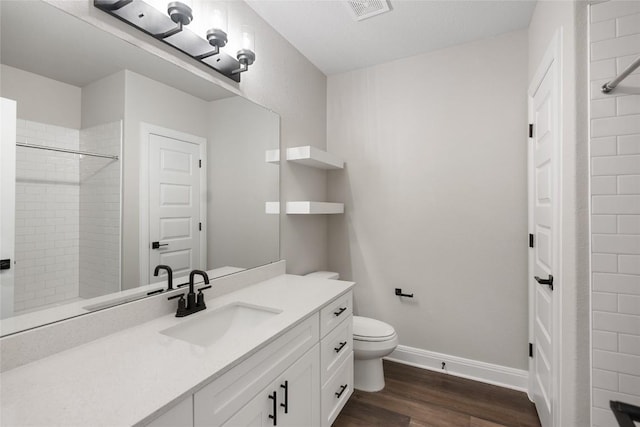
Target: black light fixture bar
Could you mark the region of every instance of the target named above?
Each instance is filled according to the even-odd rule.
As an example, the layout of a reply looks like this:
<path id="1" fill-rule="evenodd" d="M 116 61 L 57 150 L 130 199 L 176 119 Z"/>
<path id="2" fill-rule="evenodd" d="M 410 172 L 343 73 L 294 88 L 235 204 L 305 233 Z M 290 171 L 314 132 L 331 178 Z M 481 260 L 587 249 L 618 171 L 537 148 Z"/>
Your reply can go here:
<path id="1" fill-rule="evenodd" d="M 233 81 L 240 82 L 241 74 L 235 71 L 242 67 L 240 62 L 231 56 L 223 52 L 213 53 L 216 49 L 206 40 L 187 28 L 175 23 L 168 14 L 164 14 L 142 0 L 94 0 L 95 7 L 148 34 L 158 39 L 222 74 Z"/>

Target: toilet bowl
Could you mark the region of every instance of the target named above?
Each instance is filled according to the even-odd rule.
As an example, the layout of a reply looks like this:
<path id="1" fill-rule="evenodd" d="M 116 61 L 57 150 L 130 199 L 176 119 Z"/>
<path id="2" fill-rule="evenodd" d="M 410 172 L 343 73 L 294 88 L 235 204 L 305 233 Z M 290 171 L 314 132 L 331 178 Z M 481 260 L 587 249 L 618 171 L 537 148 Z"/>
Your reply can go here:
<path id="1" fill-rule="evenodd" d="M 362 391 L 373 392 L 382 390 L 385 385 L 382 358 L 392 353 L 398 344 L 398 338 L 394 329 L 391 325 L 375 319 L 353 315 L 353 337 L 354 359 L 354 388 Z M 328 279 L 339 279 L 338 273 L 323 271 L 317 271 L 306 276 Z"/>
<path id="2" fill-rule="evenodd" d="M 359 390 L 371 392 L 379 391 L 383 389 L 385 385 L 382 358 L 391 354 L 398 344 L 398 337 L 393 327 L 388 324 L 378 320 L 359 316 L 353 316 L 353 332 L 354 364 L 354 388 Z"/>

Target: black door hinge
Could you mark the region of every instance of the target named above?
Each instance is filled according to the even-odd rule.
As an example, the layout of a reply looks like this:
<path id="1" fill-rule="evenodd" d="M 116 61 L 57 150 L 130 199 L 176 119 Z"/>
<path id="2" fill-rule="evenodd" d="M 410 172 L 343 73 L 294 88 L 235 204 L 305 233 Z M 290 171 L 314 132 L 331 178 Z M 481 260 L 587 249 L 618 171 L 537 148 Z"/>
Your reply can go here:
<path id="1" fill-rule="evenodd" d="M 203 223 L 199 222 L 199 231 L 203 230 L 202 229 L 202 224 Z"/>
<path id="2" fill-rule="evenodd" d="M 199 168 L 202 168 L 202 161 L 203 160 L 199 159 Z"/>
<path id="3" fill-rule="evenodd" d="M 534 247 L 534 236 L 533 234 L 529 234 L 529 247 L 532 248 Z"/>
<path id="4" fill-rule="evenodd" d="M 533 138 L 533 129 L 534 125 L 533 124 L 529 124 L 528 126 L 528 130 L 529 138 Z"/>
<path id="5" fill-rule="evenodd" d="M 533 344 L 531 343 L 529 343 L 529 357 L 532 358 L 533 356 Z"/>

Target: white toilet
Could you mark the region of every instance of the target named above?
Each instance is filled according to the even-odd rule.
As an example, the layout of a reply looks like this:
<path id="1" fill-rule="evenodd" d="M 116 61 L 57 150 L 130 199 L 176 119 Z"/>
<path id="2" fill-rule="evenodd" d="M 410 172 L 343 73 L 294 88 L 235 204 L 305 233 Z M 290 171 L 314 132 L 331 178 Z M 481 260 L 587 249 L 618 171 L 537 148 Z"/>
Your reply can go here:
<path id="1" fill-rule="evenodd" d="M 370 318 L 358 316 L 353 316 L 353 335 L 354 361 L 354 388 L 362 391 L 373 392 L 382 390 L 385 385 L 382 358 L 392 353 L 398 344 L 398 338 L 394 328 L 390 325 L 381 321 Z M 339 279 L 339 274 L 334 272 L 319 271 L 306 275 L 308 276 L 329 279 Z"/>

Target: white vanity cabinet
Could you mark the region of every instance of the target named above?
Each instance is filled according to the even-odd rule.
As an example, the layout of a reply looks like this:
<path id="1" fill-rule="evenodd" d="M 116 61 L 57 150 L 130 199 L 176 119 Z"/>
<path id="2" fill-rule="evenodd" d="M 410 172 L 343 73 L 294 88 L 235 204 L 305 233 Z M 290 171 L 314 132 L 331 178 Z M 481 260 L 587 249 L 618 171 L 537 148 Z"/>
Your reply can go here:
<path id="1" fill-rule="evenodd" d="M 196 427 L 205 426 L 329 426 L 333 422 L 353 391 L 352 295 L 350 291 L 333 300 L 272 342 L 260 349 L 243 361 L 193 394 L 192 398 L 188 398 L 148 424 L 155 427 L 167 425 L 181 426 L 192 425 Z M 191 418 L 187 413 L 192 405 Z"/>

